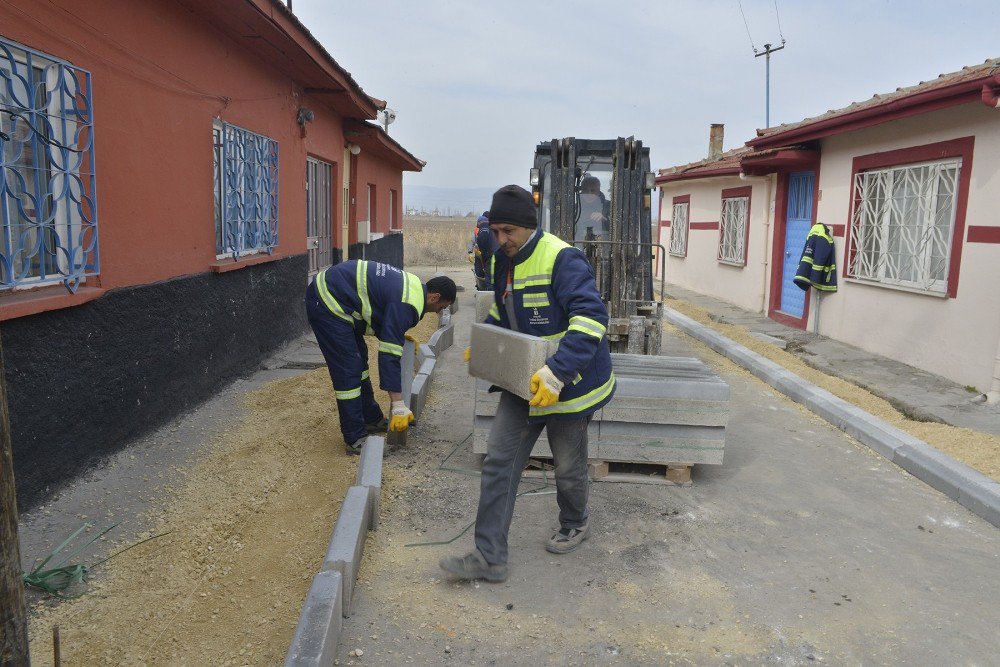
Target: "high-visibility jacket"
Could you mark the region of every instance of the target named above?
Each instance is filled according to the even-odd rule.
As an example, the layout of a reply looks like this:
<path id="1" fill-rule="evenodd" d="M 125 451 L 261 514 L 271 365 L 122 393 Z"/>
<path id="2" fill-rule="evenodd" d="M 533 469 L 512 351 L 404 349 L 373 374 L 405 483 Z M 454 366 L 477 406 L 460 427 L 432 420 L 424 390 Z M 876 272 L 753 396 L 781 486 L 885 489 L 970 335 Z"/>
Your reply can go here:
<path id="1" fill-rule="evenodd" d="M 807 237 L 803 253 L 793 281 L 802 289 L 807 291 L 811 285 L 820 291 L 833 292 L 837 291 L 837 279 L 835 246 L 833 238 L 828 227 L 820 222 L 811 227 Z"/>
<path id="2" fill-rule="evenodd" d="M 593 271 L 583 252 L 551 234 L 539 230 L 511 259 L 502 252 L 494 253 L 493 274 L 495 300 L 485 322 L 533 335 L 559 341 L 558 351 L 546 360 L 548 367 L 564 384 L 557 403 L 551 406 L 529 408 L 529 419 L 576 418 L 593 413 L 607 403 L 614 394 L 615 382 L 606 332 L 609 316 L 597 289 Z M 516 326 L 511 326 L 504 301 L 509 278 Z"/>
<path id="3" fill-rule="evenodd" d="M 333 266 L 317 276 L 316 282 L 318 294 L 332 315 L 350 324 L 358 332 L 375 335 L 378 339 L 378 361 L 381 389 L 399 393 L 402 387 L 400 364 L 405 332 L 417 324 L 423 315 L 426 301 L 425 287 L 417 276 L 380 262 L 351 260 Z"/>

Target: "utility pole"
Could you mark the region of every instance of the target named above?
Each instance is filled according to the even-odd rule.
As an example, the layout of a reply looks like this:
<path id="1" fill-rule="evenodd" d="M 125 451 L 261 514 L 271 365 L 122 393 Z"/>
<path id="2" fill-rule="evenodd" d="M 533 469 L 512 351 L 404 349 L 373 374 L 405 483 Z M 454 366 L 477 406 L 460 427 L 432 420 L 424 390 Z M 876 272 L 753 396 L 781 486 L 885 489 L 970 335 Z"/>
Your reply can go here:
<path id="1" fill-rule="evenodd" d="M 771 53 L 782 50 L 785 45 L 785 41 L 783 38 L 780 46 L 773 48 L 769 43 L 764 45 L 764 50 L 759 52 L 755 49 L 755 57 L 765 56 L 766 66 L 766 120 L 765 127 L 770 127 L 769 114 L 769 103 L 770 59 Z"/>
<path id="2" fill-rule="evenodd" d="M 0 666 L 25 667 L 29 664 L 29 654 L 26 605 L 21 566 L 18 532 L 18 517 L 12 461 L 12 451 L 2 349 L 0 342 L 0 632 Z"/>

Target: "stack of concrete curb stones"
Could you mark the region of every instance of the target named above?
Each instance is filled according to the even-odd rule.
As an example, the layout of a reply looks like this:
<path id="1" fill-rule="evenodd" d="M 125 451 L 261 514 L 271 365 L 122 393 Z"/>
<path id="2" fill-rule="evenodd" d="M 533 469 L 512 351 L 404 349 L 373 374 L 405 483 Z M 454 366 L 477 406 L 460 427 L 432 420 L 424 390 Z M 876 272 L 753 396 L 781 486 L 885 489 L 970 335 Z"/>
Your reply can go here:
<path id="1" fill-rule="evenodd" d="M 1000 527 L 1000 483 L 940 452 L 930 445 L 801 378 L 783 367 L 670 308 L 664 310 L 666 319 L 683 331 L 735 362 L 792 399 L 800 403 L 900 467 L 946 495 L 995 526 Z"/>
<path id="2" fill-rule="evenodd" d="M 595 413 L 590 425 L 588 460 L 604 462 L 636 462 L 668 465 L 721 464 L 723 460 L 726 428 L 729 412 L 729 386 L 698 359 L 681 357 L 611 354 L 617 382 L 615 396 L 605 407 Z M 489 325 L 473 324 L 471 337 L 472 347 L 477 353 L 471 356 L 469 371 L 476 379 L 476 389 L 473 452 L 486 453 L 489 433 L 499 400 L 499 393 L 489 393 L 490 384 L 499 386 L 528 399 L 527 377 L 543 365 L 556 346 L 553 342 Z M 544 432 L 533 450 L 533 456 L 550 458 L 551 452 Z"/>
<path id="3" fill-rule="evenodd" d="M 343 618 L 350 615 L 353 591 L 361 561 L 368 531 L 378 529 L 383 457 L 387 443 L 385 438 L 369 435 L 359 458 L 356 485 L 349 488 L 340 509 L 325 559 L 308 592 L 293 639 L 286 657 L 286 667 L 311 667 L 333 665 L 342 628 Z M 425 404 L 437 356 L 453 344 L 453 328 L 450 309 L 440 313 L 440 325 L 426 344 L 421 345 L 417 356 L 420 366 L 415 376 L 405 369 L 414 369 L 414 344 L 407 340 L 401 362 L 403 370 L 403 394 L 417 421 Z"/>

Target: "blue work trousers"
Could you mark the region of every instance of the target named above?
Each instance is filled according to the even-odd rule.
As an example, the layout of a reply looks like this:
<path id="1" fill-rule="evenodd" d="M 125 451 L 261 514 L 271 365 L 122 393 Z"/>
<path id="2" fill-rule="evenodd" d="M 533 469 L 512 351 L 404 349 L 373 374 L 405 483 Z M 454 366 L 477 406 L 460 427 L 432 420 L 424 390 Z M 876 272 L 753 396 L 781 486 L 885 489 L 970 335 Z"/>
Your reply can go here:
<path id="1" fill-rule="evenodd" d="M 326 362 L 336 394 L 341 431 L 346 444 L 350 445 L 367 435 L 365 425 L 382 421 L 384 414 L 374 398 L 373 388 L 369 378 L 368 351 L 363 334 L 358 327 L 332 314 L 320 298 L 314 282 L 307 287 L 306 298 L 307 317 Z"/>
<path id="2" fill-rule="evenodd" d="M 587 464 L 589 415 L 570 419 L 552 419 L 537 423 L 528 421 L 529 406 L 526 400 L 503 390 L 490 433 L 486 456 L 482 465 L 481 488 L 475 531 L 475 545 L 489 564 L 505 564 L 508 559 L 508 534 L 521 475 L 536 442 L 544 427 L 553 454 L 560 524 L 563 529 L 579 528 L 588 522 L 589 485 Z"/>

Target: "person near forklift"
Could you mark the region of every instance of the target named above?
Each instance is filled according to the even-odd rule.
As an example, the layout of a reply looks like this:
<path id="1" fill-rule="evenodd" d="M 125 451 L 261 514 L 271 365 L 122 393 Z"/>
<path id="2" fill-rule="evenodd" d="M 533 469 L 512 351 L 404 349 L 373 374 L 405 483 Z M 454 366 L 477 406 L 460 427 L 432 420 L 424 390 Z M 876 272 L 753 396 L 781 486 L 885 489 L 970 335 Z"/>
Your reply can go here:
<path id="1" fill-rule="evenodd" d="M 439 312 L 455 301 L 457 288 L 450 278 L 443 276 L 434 277 L 424 285 L 417 276 L 380 262 L 352 260 L 335 265 L 318 274 L 306 290 L 306 307 L 308 319 L 327 364 L 336 395 L 341 431 L 349 454 L 359 454 L 368 434 L 386 431 L 405 431 L 415 418 L 402 398 L 401 357 L 406 331 L 415 326 L 426 312 Z M 369 376 L 368 351 L 364 338 L 365 334 L 374 334 L 378 340 L 378 361 L 380 388 L 388 392 L 391 400 L 391 419 L 387 420 L 376 401 Z"/>
<path id="2" fill-rule="evenodd" d="M 496 240 L 489 227 L 489 211 L 484 211 L 482 215 L 478 218 L 476 227 L 467 250 L 469 261 L 473 266 L 473 270 L 476 282 L 476 288 L 480 291 L 487 291 L 492 290 L 492 282 L 489 269 L 492 256 L 498 248 Z"/>
<path id="3" fill-rule="evenodd" d="M 565 554 L 577 548 L 589 535 L 587 432 L 593 414 L 612 398 L 616 386 L 606 332 L 609 316 L 596 288 L 593 272 L 583 253 L 555 236 L 537 228 L 536 207 L 531 193 L 513 184 L 495 192 L 490 211 L 490 226 L 500 245 L 493 265 L 494 301 L 486 323 L 559 341 L 558 351 L 530 376 L 530 387 L 535 396 L 529 401 L 502 390 L 482 467 L 480 496 L 475 528 L 475 550 L 464 556 L 442 558 L 440 568 L 460 578 L 501 582 L 507 579 L 508 535 L 520 476 L 538 437 L 544 428 L 554 457 L 560 529 L 551 536 L 545 546 L 550 553 Z"/>
<path id="4" fill-rule="evenodd" d="M 574 241 L 586 240 L 588 227 L 596 239 L 606 237 L 609 205 L 600 188 L 600 181 L 596 176 L 588 175 L 582 179 L 579 200 L 579 214 L 576 220 L 574 231 Z"/>

